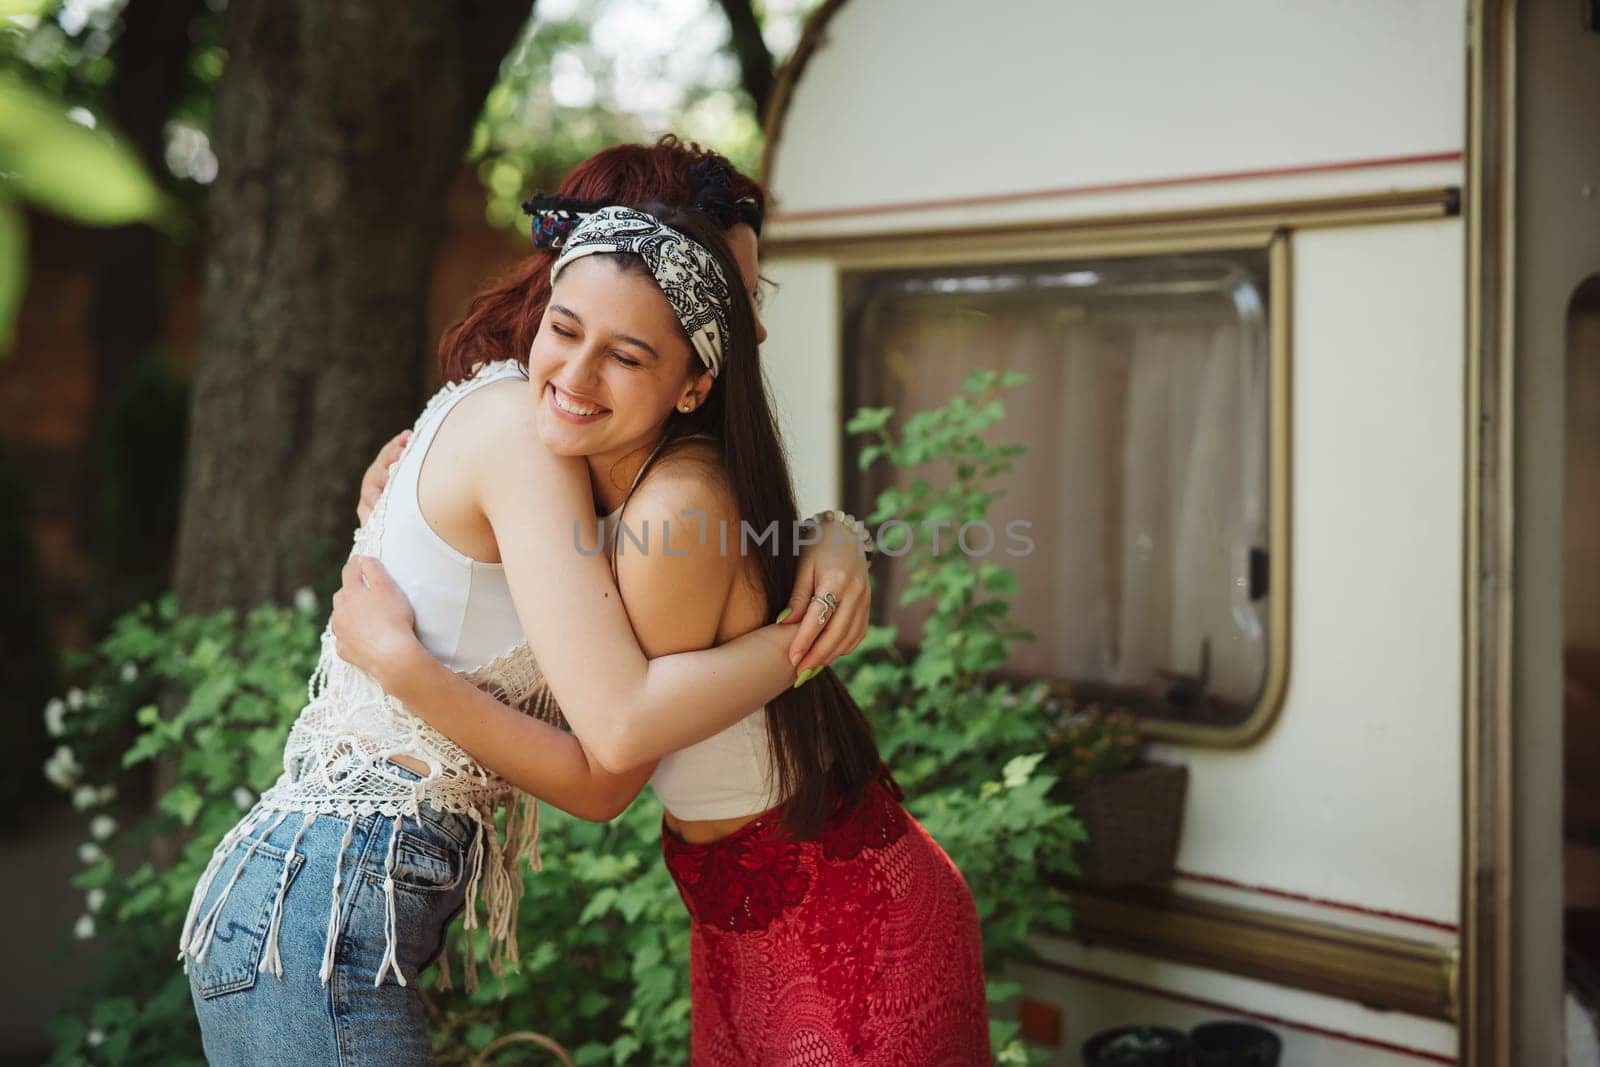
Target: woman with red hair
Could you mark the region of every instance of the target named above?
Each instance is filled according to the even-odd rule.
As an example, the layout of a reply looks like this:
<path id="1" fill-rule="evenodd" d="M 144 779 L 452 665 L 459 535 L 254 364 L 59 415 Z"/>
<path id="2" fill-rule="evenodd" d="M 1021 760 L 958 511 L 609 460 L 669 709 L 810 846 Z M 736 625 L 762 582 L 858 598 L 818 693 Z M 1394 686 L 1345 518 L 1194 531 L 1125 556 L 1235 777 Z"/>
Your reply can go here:
<path id="1" fill-rule="evenodd" d="M 568 268 L 566 304 L 549 302 L 550 253 L 538 252 L 520 278 L 483 295 L 443 345 L 450 381 L 419 418 L 412 441 L 357 534 L 353 556 L 376 555 L 397 571 L 399 587 L 375 570 L 372 578 L 401 604 L 409 639 L 412 610 L 441 694 L 457 683 L 499 709 L 447 734 L 420 710 L 439 701 L 389 681 L 388 661 L 349 656 L 330 625 L 307 703 L 286 742 L 283 776 L 218 844 L 194 892 L 178 944 L 212 1062 L 325 1061 L 370 1055 L 392 1064 L 432 1062 L 416 978 L 441 952 L 445 927 L 464 910 L 468 929 L 479 925 L 477 897 L 487 904 L 491 968 L 500 973 L 517 959 L 516 918 L 523 856 L 537 869 L 538 804 L 506 780 L 538 782 L 540 792 L 582 817 L 609 819 L 639 791 L 658 757 L 725 737 L 752 755 L 751 730 L 776 723 L 772 744 L 777 779 L 786 785 L 787 822 L 831 825 L 843 813 L 862 854 L 892 843 L 862 831 L 858 810 L 895 825 L 894 841 L 917 842 L 873 788 L 871 805 L 859 791 L 883 773 L 863 720 L 831 678 L 800 691 L 789 646 L 810 647 L 808 662 L 855 646 L 866 622 L 859 554 L 811 568 L 814 582 L 827 580 L 797 637 L 770 625 L 692 644 L 636 635 L 609 582 L 580 561 L 526 568 L 540 530 L 492 519 L 490 513 L 550 518 L 629 498 L 666 441 L 659 433 L 648 457 L 620 450 L 573 483 L 573 470 L 527 435 L 528 352 L 498 348 L 536 336 L 541 352 L 561 354 L 584 306 L 591 323 L 632 322 L 618 343 L 645 346 L 653 366 L 683 355 L 690 320 L 661 317 L 666 281 L 599 277 L 588 263 Z M 753 514 L 794 516 L 774 426 L 739 421 L 765 402 L 728 409 L 723 390 L 690 367 L 637 376 L 641 363 L 609 341 L 584 357 L 618 377 L 625 402 L 604 411 L 576 392 L 548 394 L 549 416 L 576 425 L 645 426 L 676 375 L 687 390 L 670 421 L 673 448 L 651 480 L 692 503 L 707 488 L 684 474 L 712 458 L 693 440 L 699 429 L 735 425 L 763 447 L 723 467 L 740 471 L 739 496 L 759 502 Z M 741 195 L 741 179 L 721 158 L 667 141 L 639 159 L 677 158 L 693 201 L 677 225 L 717 252 L 719 277 L 735 280 L 742 389 L 760 389 L 751 301 L 760 195 Z M 795 533 L 763 569 L 763 602 L 772 602 L 776 581 L 808 591 Z M 514 609 L 508 575 L 540 572 L 553 601 L 533 617 Z M 951 943 L 975 949 L 975 914 L 950 861 L 928 841 L 915 853 L 963 899 L 973 935 Z M 585 204 L 557 203 L 540 218 L 558 243 Z M 551 690 L 558 690 L 594 752 L 561 729 Z M 702 589 L 672 590 L 671 608 L 703 613 Z M 958 990 L 982 1023 L 981 969 Z M 548 683 L 527 638 L 562 653 Z M 673 829 L 689 836 L 716 829 L 718 819 L 688 819 Z M 811 711 L 780 718 L 764 707 L 797 702 Z M 345 601 L 364 590 L 347 566 Z M 845 775 L 842 808 L 827 780 Z M 477 980 L 468 937 L 467 981 Z M 639 177 L 638 160 L 617 173 Z M 764 825 L 741 816 L 740 830 Z"/>
<path id="2" fill-rule="evenodd" d="M 977 917 L 970 894 L 951 861 L 905 811 L 864 718 L 838 680 L 826 673 L 724 731 L 654 762 L 660 750 L 618 752 L 578 723 L 573 728 L 621 773 L 640 756 L 663 805 L 663 854 L 692 917 L 692 1060 L 696 1065 L 898 1063 L 968 1065 L 988 1061 L 987 1019 Z M 500 351 L 530 352 L 529 378 L 549 388 L 553 450 L 587 457 L 598 510 L 625 505 L 632 529 L 671 519 L 685 507 L 760 524 L 794 514 L 786 470 L 752 343 L 765 334 L 751 313 L 751 343 L 725 374 L 700 379 L 660 430 L 629 441 L 640 449 L 661 435 L 642 467 L 627 463 L 616 480 L 604 436 L 610 424 L 626 420 L 632 371 L 610 364 L 599 376 L 568 377 L 580 337 L 593 337 L 612 313 L 593 309 L 631 303 L 618 291 L 598 290 L 591 305 L 563 274 L 564 295 L 552 305 L 548 258 L 480 298 L 447 343 L 446 375 L 454 375 L 498 350 L 473 344 L 491 325 Z M 639 554 L 620 534 L 611 542 L 613 572 L 640 645 L 651 655 L 721 644 L 757 625 L 796 572 L 763 552 L 741 565 L 713 549 L 697 560 L 695 543 Z M 348 572 L 333 621 L 343 655 L 371 669 L 418 714 L 472 751 L 500 754 L 517 748 L 515 715 L 443 671 L 417 643 L 406 603 L 379 566 Z M 711 178 L 711 191 L 680 186 L 731 246 L 730 270 L 743 284 L 734 304 L 752 305 L 762 191 L 718 160 L 702 157 L 674 172 Z M 535 213 L 534 240 L 563 240 L 577 213 L 606 197 L 579 172 Z M 684 149 L 670 141 L 651 149 L 628 145 L 595 157 L 612 186 L 639 188 L 652 164 Z M 520 788 L 572 810 L 568 785 L 508 756 L 495 767 Z M 825 600 L 796 641 L 831 633 Z M 813 592 L 803 573 L 791 606 Z"/>
<path id="3" fill-rule="evenodd" d="M 725 157 L 667 134 L 651 145 L 623 144 L 599 151 L 572 170 L 548 202 L 571 207 L 651 202 L 693 210 L 724 231 L 724 235 L 737 260 L 742 280 L 755 301 L 757 342 L 767 339 L 761 318 L 757 245 L 768 204 L 763 186 L 736 169 Z M 871 605 L 865 554 L 830 550 L 857 541 L 839 526 L 838 511 L 819 513 L 819 544 L 804 551 L 785 617 L 787 625 L 796 627 L 790 655 L 799 670 L 818 669 L 852 650 L 864 636 Z M 524 362 L 550 296 L 551 243 L 568 223 L 552 222 L 549 211 L 535 215 L 534 251 L 471 302 L 464 317 L 446 330 L 439 346 L 440 379 L 448 383 L 461 381 L 482 363 L 509 358 Z M 364 473 L 357 513 L 364 523 L 411 433 L 405 430 L 387 443 Z M 827 591 L 841 601 L 833 624 L 824 630 L 817 622 L 822 608 L 811 597 Z"/>
<path id="4" fill-rule="evenodd" d="M 463 401 L 467 421 L 435 442 L 469 471 L 486 452 L 517 459 L 464 493 L 482 502 L 518 603 L 547 605 L 524 613 L 526 630 L 574 732 L 610 776 L 563 774 L 540 750 L 545 729 L 445 668 L 413 630 L 413 611 L 385 564 L 358 557 L 347 566 L 331 624 L 340 657 L 374 674 L 388 693 L 520 789 L 577 813 L 628 803 L 648 777 L 663 807 L 663 852 L 691 918 L 691 1059 L 704 1067 L 789 1063 L 971 1065 L 988 1059 L 987 1020 L 978 920 L 971 894 L 951 860 L 905 810 L 864 714 L 832 673 L 799 681 L 709 737 L 686 743 L 731 691 L 756 685 L 755 661 L 696 665 L 703 707 L 662 709 L 625 730 L 591 713 L 617 651 L 597 629 L 580 574 L 550 562 L 569 551 L 545 513 L 561 509 L 539 459 L 582 456 L 595 511 L 610 511 L 604 545 L 632 631 L 647 656 L 712 655 L 751 640 L 791 587 L 797 565 L 793 492 L 759 362 L 753 302 L 725 236 L 701 214 L 666 206 L 587 208 L 551 200 L 534 226 L 560 232 L 552 291 L 529 352 L 526 379 Z M 434 523 L 471 548 L 472 525 L 451 522 L 447 495 Z M 532 417 L 495 417 L 495 402 Z M 833 607 L 821 594 L 823 627 Z M 405 460 L 394 477 L 405 488 Z"/>

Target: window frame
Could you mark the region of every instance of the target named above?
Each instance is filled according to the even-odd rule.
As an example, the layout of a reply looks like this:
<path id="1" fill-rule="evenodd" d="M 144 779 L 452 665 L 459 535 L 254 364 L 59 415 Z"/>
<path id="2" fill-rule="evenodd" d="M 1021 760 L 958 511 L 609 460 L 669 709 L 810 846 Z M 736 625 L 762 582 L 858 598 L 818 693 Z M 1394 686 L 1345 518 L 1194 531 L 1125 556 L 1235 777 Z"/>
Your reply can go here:
<path id="1" fill-rule="evenodd" d="M 1275 722 L 1287 695 L 1290 655 L 1291 478 L 1290 392 L 1291 374 L 1291 251 L 1289 230 L 1277 228 L 1267 231 L 1194 235 L 1172 233 L 1110 239 L 1097 235 L 1056 234 L 1046 240 L 907 241 L 859 248 L 835 259 L 838 307 L 843 308 L 850 276 L 890 271 L 1030 264 L 1071 260 L 1154 258 L 1177 254 L 1247 252 L 1263 253 L 1266 262 L 1267 390 L 1267 587 L 1265 654 L 1262 684 L 1252 707 L 1236 724 L 1210 726 L 1140 715 L 1144 736 L 1153 741 L 1212 748 L 1243 748 L 1258 742 Z M 848 416 L 862 405 L 856 377 L 847 370 L 847 317 L 840 315 L 837 351 L 842 416 L 838 425 L 839 460 L 838 483 L 850 498 L 861 493 L 861 472 L 856 468 L 852 438 L 844 429 Z M 1072 686 L 1065 681 L 1043 678 L 1054 695 L 1065 697 Z"/>

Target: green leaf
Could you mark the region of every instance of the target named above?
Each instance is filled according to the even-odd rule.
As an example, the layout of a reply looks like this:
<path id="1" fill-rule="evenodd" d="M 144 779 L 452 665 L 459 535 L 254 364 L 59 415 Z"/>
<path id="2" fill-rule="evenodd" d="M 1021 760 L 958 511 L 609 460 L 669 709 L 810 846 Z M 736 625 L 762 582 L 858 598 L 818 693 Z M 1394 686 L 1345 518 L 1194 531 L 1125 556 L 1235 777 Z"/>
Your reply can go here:
<path id="1" fill-rule="evenodd" d="M 116 137 L 104 131 L 88 129 L 69 118 L 64 105 L 47 94 L 12 77 L 0 78 L 0 170 L 9 193 L 54 213 L 85 224 L 105 226 L 155 220 L 170 209 L 163 194 L 145 170 L 135 153 Z"/>
<path id="2" fill-rule="evenodd" d="M 853 434 L 876 432 L 885 428 L 894 415 L 894 409 L 890 407 L 860 408 L 846 425 L 846 433 Z"/>
<path id="3" fill-rule="evenodd" d="M 1018 756 L 1007 762 L 1002 773 L 1005 786 L 1009 789 L 1016 789 L 1027 783 L 1034 770 L 1045 757 L 1045 753 L 1040 752 L 1027 755 Z"/>
<path id="4" fill-rule="evenodd" d="M 1024 986 L 1014 981 L 990 980 L 986 982 L 986 999 L 991 1003 L 1002 1003 L 1016 996 L 1022 992 Z"/>
<path id="5" fill-rule="evenodd" d="M 191 825 L 204 805 L 204 800 L 189 782 L 182 782 L 163 797 L 159 803 L 161 809 L 178 818 L 186 826 Z"/>
<path id="6" fill-rule="evenodd" d="M 607 886 L 598 891 L 590 900 L 583 910 L 578 919 L 579 923 L 588 923 L 609 911 L 618 897 L 618 891 L 615 887 Z"/>
<path id="7" fill-rule="evenodd" d="M 107 858 L 103 858 L 92 865 L 83 869 L 73 876 L 70 881 L 73 886 L 80 889 L 104 888 L 111 883 L 114 873 L 111 860 Z"/>
<path id="8" fill-rule="evenodd" d="M 123 755 L 122 762 L 123 767 L 130 767 L 138 763 L 151 758 L 158 753 L 168 747 L 168 741 L 158 732 L 150 732 L 140 736 L 129 750 Z"/>
<path id="9" fill-rule="evenodd" d="M 654 893 L 654 888 L 647 883 L 635 882 L 617 892 L 617 909 L 629 923 L 635 922 Z"/>
<path id="10" fill-rule="evenodd" d="M 968 393 L 980 394 L 993 388 L 999 376 L 996 371 L 979 368 L 971 372 L 961 388 Z"/>

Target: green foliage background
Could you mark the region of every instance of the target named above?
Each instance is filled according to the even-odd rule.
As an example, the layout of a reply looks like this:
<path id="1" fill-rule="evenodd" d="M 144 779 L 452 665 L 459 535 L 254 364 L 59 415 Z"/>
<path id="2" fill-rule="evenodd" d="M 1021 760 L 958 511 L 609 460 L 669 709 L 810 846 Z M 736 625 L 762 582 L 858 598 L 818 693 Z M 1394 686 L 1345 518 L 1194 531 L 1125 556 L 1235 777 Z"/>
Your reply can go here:
<path id="1" fill-rule="evenodd" d="M 89 896 L 79 931 L 101 953 L 95 975 L 53 1025 L 58 1044 L 52 1063 L 184 1064 L 202 1062 L 185 976 L 174 959 L 177 932 L 211 848 L 280 772 L 283 738 L 304 700 L 324 613 L 308 589 L 293 607 L 266 605 L 245 616 L 184 617 L 168 598 L 123 617 L 99 647 L 70 665 L 82 686 L 52 712 L 61 742 L 47 773 L 72 795 L 86 822 L 85 865 L 72 885 Z M 911 576 L 905 601 L 933 606 L 920 634 L 906 636 L 881 626 L 838 669 L 868 712 L 914 813 L 960 866 L 978 902 L 994 1001 L 1015 991 L 997 980 L 1007 962 L 1028 955 L 1028 934 L 1066 928 L 1071 919 L 1056 876 L 1075 870 L 1071 856 L 1083 830 L 1051 793 L 1056 778 L 1042 763 L 1048 706 L 1042 686 L 1017 687 L 990 681 L 1021 634 L 1006 618 L 1016 579 L 998 564 L 962 557 L 953 545 L 889 544 Z M 550 810 L 543 834 L 544 872 L 527 874 L 521 918 L 522 970 L 476 991 L 427 992 L 440 1062 L 462 1065 L 497 1036 L 520 1029 L 546 1033 L 570 1047 L 581 1064 L 671 1064 L 683 1062 L 688 1034 L 688 919 L 659 855 L 659 807 L 644 799 L 611 824 L 590 824 Z M 985 441 L 1004 413 L 997 391 L 1022 379 L 979 371 L 947 406 L 910 417 L 900 438 L 890 435 L 888 409 L 861 412 L 850 428 L 874 438 L 862 461 L 893 463 L 902 477 L 879 499 L 874 525 L 893 514 L 918 528 L 924 520 L 980 521 L 999 492 L 991 486 L 1021 450 Z M 137 825 L 107 831 L 104 808 L 118 789 L 129 789 L 158 754 L 174 761 L 176 782 Z M 993 1022 L 997 1061 L 1020 1064 L 1038 1058 L 1016 1039 L 1014 1024 Z M 175 689 L 186 695 L 174 712 L 162 715 L 155 695 Z"/>

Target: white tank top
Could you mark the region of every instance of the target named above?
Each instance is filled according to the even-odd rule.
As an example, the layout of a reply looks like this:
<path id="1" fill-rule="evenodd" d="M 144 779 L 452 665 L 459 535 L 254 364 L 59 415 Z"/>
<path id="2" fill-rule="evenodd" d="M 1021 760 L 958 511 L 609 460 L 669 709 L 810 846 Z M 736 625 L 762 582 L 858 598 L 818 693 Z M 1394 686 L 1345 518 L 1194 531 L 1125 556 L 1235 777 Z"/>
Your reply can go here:
<path id="1" fill-rule="evenodd" d="M 483 371 L 453 397 L 443 411 L 420 427 L 395 473 L 380 558 L 413 605 L 419 639 L 432 654 L 455 670 L 487 662 L 525 641 L 502 564 L 476 561 L 453 548 L 435 531 L 419 509 L 418 479 L 433 439 L 453 407 L 478 388 L 508 378 L 524 378 L 516 363 Z M 765 812 L 777 804 L 764 706 L 709 739 L 663 757 L 650 781 L 663 806 L 676 818 L 695 821 L 734 818 Z M 627 500 L 605 518 L 603 527 L 608 547 L 614 547 Z M 648 460 L 633 481 L 635 489 L 650 466 Z"/>
<path id="2" fill-rule="evenodd" d="M 479 889 L 487 907 L 490 970 L 503 975 L 518 959 L 516 914 L 524 883 L 516 869 L 519 856 L 538 870 L 538 802 L 517 791 L 383 690 L 372 676 L 339 658 L 331 624 L 323 632 L 318 666 L 308 684 L 308 697 L 285 742 L 282 775 L 217 847 L 192 899 L 179 944 L 202 958 L 215 932 L 220 901 L 203 917 L 198 911 L 208 885 L 240 846 L 254 850 L 253 831 L 301 813 L 300 835 L 319 814 L 348 819 L 351 834 L 359 817 L 376 813 L 397 819 L 420 819 L 422 803 L 468 816 L 477 824 L 468 860 L 468 927 L 476 925 Z M 413 427 L 413 435 L 367 521 L 355 532 L 351 554 L 374 555 L 385 563 L 412 604 L 427 647 L 453 670 L 509 705 L 555 723 L 560 716 L 514 612 L 501 566 L 476 563 L 450 548 L 422 519 L 415 497 L 416 473 L 439 424 L 462 398 L 490 383 L 522 374 L 515 363 L 489 364 L 467 381 L 445 386 L 431 399 Z M 326 985 L 331 975 L 341 892 L 348 892 L 335 871 L 320 980 Z M 390 923 L 377 980 L 398 966 L 395 927 Z M 277 921 L 268 932 L 263 963 L 279 967 Z M 390 761 L 396 754 L 413 757 L 428 768 L 422 780 Z M 381 883 L 391 917 L 395 909 L 393 879 Z M 467 988 L 477 985 L 475 957 L 467 953 Z M 391 870 L 398 833 L 389 836 L 387 865 Z"/>
<path id="3" fill-rule="evenodd" d="M 495 382 L 509 379 L 526 380 L 518 364 L 508 363 L 486 369 L 451 397 L 446 408 L 420 427 L 392 476 L 389 507 L 380 553 L 381 561 L 411 602 L 419 638 L 431 654 L 455 671 L 487 662 L 526 641 L 502 564 L 482 562 L 464 555 L 443 539 L 421 513 L 418 491 L 420 474 L 434 438 L 452 409 L 473 391 Z M 612 529 L 620 508 L 606 518 L 606 529 Z"/>
<path id="4" fill-rule="evenodd" d="M 765 705 L 714 736 L 661 758 L 650 783 L 665 809 L 677 819 L 692 821 L 738 818 L 767 811 L 781 802 L 770 747 Z M 604 528 L 615 571 L 615 551 L 620 523 L 625 521 L 626 498 L 621 506 L 607 517 Z M 625 543 L 624 552 L 640 541 L 650 544 L 642 531 L 637 541 Z M 650 465 L 648 460 L 635 479 L 635 487 Z"/>

